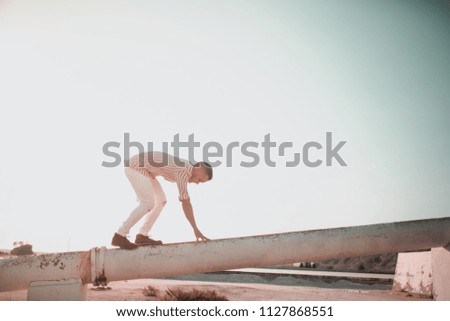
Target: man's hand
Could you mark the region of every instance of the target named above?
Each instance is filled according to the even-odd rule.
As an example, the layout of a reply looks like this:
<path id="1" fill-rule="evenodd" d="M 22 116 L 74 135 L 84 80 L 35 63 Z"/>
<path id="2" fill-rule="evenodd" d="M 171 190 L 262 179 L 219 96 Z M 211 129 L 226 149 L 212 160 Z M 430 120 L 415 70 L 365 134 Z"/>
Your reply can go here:
<path id="1" fill-rule="evenodd" d="M 196 238 L 197 243 L 199 240 L 202 241 L 209 241 L 209 239 L 202 234 L 198 229 L 195 229 L 194 231 Z"/>
<path id="2" fill-rule="evenodd" d="M 186 217 L 194 230 L 195 235 L 196 237 L 196 241 L 208 241 L 209 239 L 202 234 L 197 227 L 194 216 L 193 212 L 192 205 L 189 199 L 181 200 L 183 209 Z"/>

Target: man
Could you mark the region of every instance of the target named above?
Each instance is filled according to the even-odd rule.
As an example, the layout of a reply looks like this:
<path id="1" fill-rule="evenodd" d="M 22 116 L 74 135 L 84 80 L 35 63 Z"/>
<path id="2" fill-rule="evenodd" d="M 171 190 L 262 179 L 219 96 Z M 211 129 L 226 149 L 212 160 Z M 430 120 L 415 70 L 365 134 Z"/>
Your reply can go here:
<path id="1" fill-rule="evenodd" d="M 192 207 L 187 189 L 187 183 L 203 183 L 212 179 L 212 169 L 211 165 L 205 162 L 200 162 L 193 165 L 187 161 L 162 152 L 146 152 L 134 156 L 125 162 L 125 173 L 133 188 L 136 193 L 139 204 L 132 212 L 115 234 L 112 240 L 112 245 L 117 246 L 123 249 L 134 249 L 139 246 L 150 245 L 159 245 L 163 242 L 151 239 L 148 235 L 153 225 L 159 216 L 166 203 L 166 197 L 156 176 L 161 176 L 168 181 L 176 183 L 179 191 L 179 197 L 185 216 L 193 228 L 196 240 L 208 241 L 208 239 L 201 233 L 196 224 Z M 131 229 L 143 216 L 146 220 L 137 235 L 134 244 L 126 238 Z"/>

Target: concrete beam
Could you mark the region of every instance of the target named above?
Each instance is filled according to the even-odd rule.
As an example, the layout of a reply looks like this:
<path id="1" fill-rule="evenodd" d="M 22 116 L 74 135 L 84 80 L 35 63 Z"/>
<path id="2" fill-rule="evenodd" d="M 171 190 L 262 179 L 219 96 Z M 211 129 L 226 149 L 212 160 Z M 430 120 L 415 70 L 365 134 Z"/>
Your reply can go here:
<path id="1" fill-rule="evenodd" d="M 105 255 L 105 274 L 108 280 L 112 281 L 133 278 L 149 278 L 211 272 L 232 269 L 275 265 L 292 263 L 296 261 L 316 261 L 320 260 L 396 252 L 426 250 L 450 243 L 450 218 L 436 219 L 371 225 L 266 235 L 217 240 L 206 243 L 191 243 L 171 244 L 163 246 L 143 248 L 123 254 L 123 251 L 117 250 L 108 251 Z"/>
<path id="2" fill-rule="evenodd" d="M 328 229 L 214 240 L 206 243 L 195 242 L 143 247 L 131 251 L 115 249 L 111 250 L 102 249 L 84 252 L 73 252 L 41 255 L 0 260 L 0 291 L 9 291 L 27 288 L 32 281 L 45 281 L 67 279 L 80 279 L 84 284 L 94 282 L 101 284 L 105 282 L 141 278 L 149 278 L 200 273 L 242 268 L 292 263 L 298 261 L 310 261 L 397 252 L 426 250 L 437 247 L 444 247 L 450 243 L 450 217 L 444 218 Z M 101 266 L 92 266 L 101 262 Z"/>

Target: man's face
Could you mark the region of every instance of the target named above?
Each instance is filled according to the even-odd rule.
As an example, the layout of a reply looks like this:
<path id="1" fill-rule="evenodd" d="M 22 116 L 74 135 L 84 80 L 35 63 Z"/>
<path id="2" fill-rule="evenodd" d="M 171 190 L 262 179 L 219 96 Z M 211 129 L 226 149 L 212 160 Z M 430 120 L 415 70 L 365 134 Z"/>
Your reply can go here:
<path id="1" fill-rule="evenodd" d="M 194 173 L 189 180 L 190 183 L 197 183 L 195 184 L 207 182 L 209 179 L 208 175 L 200 168 L 199 169 L 199 170 Z"/>

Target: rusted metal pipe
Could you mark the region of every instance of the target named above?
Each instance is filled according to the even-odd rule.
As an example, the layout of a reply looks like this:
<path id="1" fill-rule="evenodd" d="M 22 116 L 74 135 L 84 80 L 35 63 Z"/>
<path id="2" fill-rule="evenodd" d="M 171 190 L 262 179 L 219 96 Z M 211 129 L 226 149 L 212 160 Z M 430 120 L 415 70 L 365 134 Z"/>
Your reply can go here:
<path id="1" fill-rule="evenodd" d="M 252 267 L 284 264 L 300 261 L 311 261 L 396 252 L 427 250 L 436 247 L 444 247 L 450 243 L 450 217 L 443 218 L 369 225 L 285 233 L 215 240 L 204 243 L 200 242 L 180 243 L 155 246 L 141 247 L 135 250 L 121 250 L 117 249 L 96 251 L 101 253 L 101 268 L 93 266 L 98 259 L 91 259 L 91 252 L 70 252 L 0 260 L 0 291 L 8 291 L 26 288 L 31 281 L 56 280 L 72 278 L 81 279 L 85 283 L 95 282 L 97 276 L 91 275 L 91 271 L 101 271 L 100 282 L 109 281 L 182 275 Z"/>

